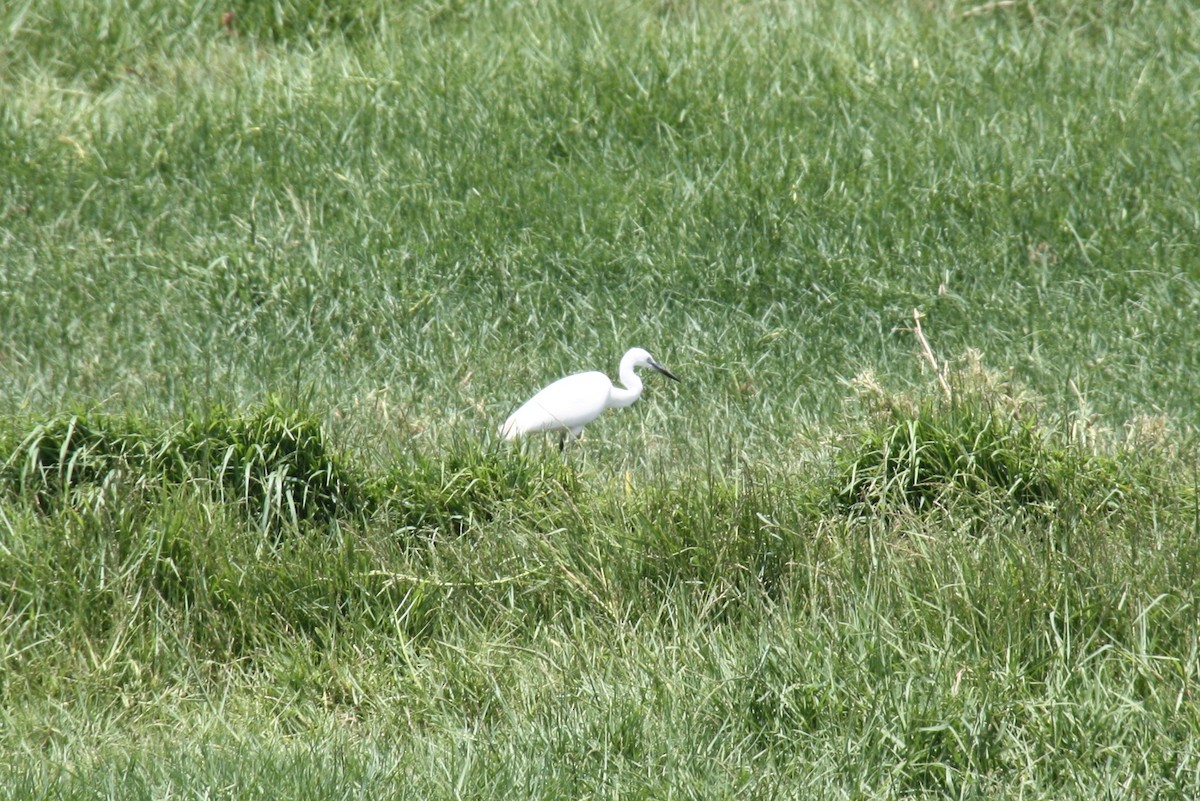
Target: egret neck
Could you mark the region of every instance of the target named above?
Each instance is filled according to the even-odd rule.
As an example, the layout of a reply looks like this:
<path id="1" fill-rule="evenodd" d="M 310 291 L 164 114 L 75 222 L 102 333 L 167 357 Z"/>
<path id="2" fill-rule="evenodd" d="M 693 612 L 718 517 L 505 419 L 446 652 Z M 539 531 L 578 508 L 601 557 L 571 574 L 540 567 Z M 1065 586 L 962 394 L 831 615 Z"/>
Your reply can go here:
<path id="1" fill-rule="evenodd" d="M 619 366 L 618 376 L 623 387 L 613 386 L 609 396 L 608 406 L 612 408 L 624 408 L 635 402 L 642 394 L 644 386 L 641 379 L 634 370 L 634 366 L 638 359 L 638 354 L 631 350 L 622 359 Z"/>

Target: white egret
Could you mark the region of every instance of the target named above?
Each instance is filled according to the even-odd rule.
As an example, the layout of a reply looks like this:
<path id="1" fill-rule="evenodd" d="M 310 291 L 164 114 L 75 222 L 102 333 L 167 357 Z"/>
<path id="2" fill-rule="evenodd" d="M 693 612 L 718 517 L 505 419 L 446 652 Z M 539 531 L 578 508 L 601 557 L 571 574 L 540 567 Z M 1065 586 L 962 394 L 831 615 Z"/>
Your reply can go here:
<path id="1" fill-rule="evenodd" d="M 598 371 L 581 372 L 560 379 L 546 386 L 512 414 L 500 428 L 499 434 L 505 439 L 511 440 L 523 435 L 554 431 L 561 432 L 559 447 L 563 447 L 568 433 L 578 439 L 584 425 L 595 419 L 606 409 L 627 407 L 638 399 L 643 392 L 643 382 L 635 372 L 634 367 L 649 367 L 676 381 L 680 380 L 659 363 L 645 349 L 634 347 L 625 353 L 620 363 L 619 378 L 624 387 L 615 386 L 608 376 Z"/>

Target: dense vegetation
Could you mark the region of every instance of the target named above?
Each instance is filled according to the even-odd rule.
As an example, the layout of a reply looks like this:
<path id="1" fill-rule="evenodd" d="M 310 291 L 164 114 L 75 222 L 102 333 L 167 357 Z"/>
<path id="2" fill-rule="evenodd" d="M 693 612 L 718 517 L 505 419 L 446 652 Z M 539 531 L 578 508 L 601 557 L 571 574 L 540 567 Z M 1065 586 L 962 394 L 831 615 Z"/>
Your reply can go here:
<path id="1" fill-rule="evenodd" d="M 0 783 L 12 798 L 912 798 L 1192 798 L 1200 794 L 1200 551 L 1196 379 L 1200 365 L 1200 15 L 1187 3 L 482 2 L 49 0 L 0 7 L 0 601 Z M 684 383 L 648 382 L 640 403 L 604 417 L 565 455 L 537 440 L 515 448 L 495 440 L 496 424 L 540 384 L 574 369 L 613 369 L 629 345 L 649 347 Z"/>

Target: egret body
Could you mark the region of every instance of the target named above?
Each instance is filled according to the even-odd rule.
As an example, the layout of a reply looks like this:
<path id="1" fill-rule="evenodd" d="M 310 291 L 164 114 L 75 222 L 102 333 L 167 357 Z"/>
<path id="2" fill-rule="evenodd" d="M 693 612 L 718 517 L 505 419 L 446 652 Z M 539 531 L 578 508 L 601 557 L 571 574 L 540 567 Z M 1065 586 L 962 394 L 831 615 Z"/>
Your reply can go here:
<path id="1" fill-rule="evenodd" d="M 638 399 L 643 392 L 643 382 L 635 371 L 634 367 L 649 367 L 676 381 L 680 380 L 659 363 L 644 349 L 635 347 L 627 351 L 620 362 L 619 377 L 622 386 L 616 386 L 603 372 L 595 371 L 577 373 L 560 379 L 545 387 L 512 414 L 500 428 L 500 435 L 508 441 L 527 434 L 561 431 L 560 450 L 568 433 L 577 438 L 585 425 L 595 419 L 606 409 L 627 407 Z"/>

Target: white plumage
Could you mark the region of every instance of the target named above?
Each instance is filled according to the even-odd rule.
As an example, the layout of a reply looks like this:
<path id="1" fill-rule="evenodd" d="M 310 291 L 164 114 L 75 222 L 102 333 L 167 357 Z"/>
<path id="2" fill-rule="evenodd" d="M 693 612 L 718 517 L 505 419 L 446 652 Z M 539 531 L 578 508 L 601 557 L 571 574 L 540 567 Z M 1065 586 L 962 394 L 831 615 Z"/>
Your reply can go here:
<path id="1" fill-rule="evenodd" d="M 676 381 L 680 380 L 659 363 L 644 349 L 635 347 L 627 351 L 620 362 L 619 378 L 624 387 L 615 386 L 608 376 L 598 371 L 581 372 L 560 379 L 545 387 L 512 414 L 500 428 L 500 435 L 508 441 L 527 434 L 557 431 L 561 432 L 560 449 L 568 432 L 574 437 L 579 437 L 584 425 L 597 418 L 605 409 L 627 407 L 641 396 L 643 384 L 634 367 L 649 367 Z"/>

